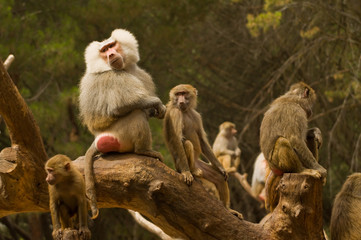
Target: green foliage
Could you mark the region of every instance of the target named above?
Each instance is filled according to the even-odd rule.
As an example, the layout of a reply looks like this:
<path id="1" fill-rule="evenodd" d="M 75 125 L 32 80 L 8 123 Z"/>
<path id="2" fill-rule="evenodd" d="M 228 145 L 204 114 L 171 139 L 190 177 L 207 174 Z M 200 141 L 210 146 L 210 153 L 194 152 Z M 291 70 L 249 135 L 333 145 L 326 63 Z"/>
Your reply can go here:
<path id="1" fill-rule="evenodd" d="M 282 13 L 278 11 L 276 12 L 270 12 L 262 13 L 256 16 L 256 17 L 251 14 L 247 15 L 247 26 L 252 36 L 256 37 L 259 36 L 261 29 L 265 32 L 270 28 L 272 27 L 274 30 L 278 25 L 279 27 L 281 16 L 282 18 Z"/>
<path id="2" fill-rule="evenodd" d="M 293 1 L 291 0 L 265 0 L 264 6 L 264 10 L 266 11 L 270 11 L 283 6 L 290 3 L 291 2 Z"/>
<path id="3" fill-rule="evenodd" d="M 306 31 L 301 30 L 300 35 L 302 38 L 307 39 L 311 39 L 315 37 L 315 35 L 321 30 L 316 26 Z"/>

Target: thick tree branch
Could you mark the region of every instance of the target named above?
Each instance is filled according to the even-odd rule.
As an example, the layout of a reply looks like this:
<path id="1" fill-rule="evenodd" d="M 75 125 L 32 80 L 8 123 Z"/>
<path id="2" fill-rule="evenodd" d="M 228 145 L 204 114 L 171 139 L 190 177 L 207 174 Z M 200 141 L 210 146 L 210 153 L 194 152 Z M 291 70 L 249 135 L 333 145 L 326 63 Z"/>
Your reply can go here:
<path id="1" fill-rule="evenodd" d="M 3 118 L 9 130 L 12 145 L 18 145 L 20 149 L 28 152 L 34 155 L 34 160 L 39 164 L 43 163 L 47 159 L 39 128 L 34 119 L 33 116 L 28 107 L 6 70 L 0 59 L 0 114 Z"/>
<path id="2" fill-rule="evenodd" d="M 3 149 L 0 154 L 0 217 L 16 212 L 31 211 L 43 211 L 47 209 L 48 199 L 47 186 L 45 182 L 45 172 L 43 168 L 43 164 L 47 158 L 39 129 L 28 107 L 4 67 L 0 59 L 0 114 L 4 120 L 8 128 L 12 144 L 11 147 Z"/>
<path id="3" fill-rule="evenodd" d="M 322 228 L 322 199 L 321 195 L 322 185 L 320 180 L 316 180 L 307 175 L 295 174 L 285 174 L 280 189 L 281 193 L 280 203 L 272 214 L 268 215 L 260 224 L 254 224 L 238 218 L 231 214 L 229 210 L 225 208 L 221 202 L 209 195 L 202 186 L 199 180 L 195 180 L 190 187 L 183 182 L 181 175 L 168 167 L 164 163 L 152 158 L 130 154 L 108 154 L 95 161 L 94 166 L 98 206 L 102 208 L 127 208 L 141 213 L 164 231 L 168 235 L 185 239 L 256 239 L 323 239 Z M 0 61 L 0 112 L 8 126 L 13 147 L 3 149 L 0 154 L 0 217 L 21 212 L 48 211 L 48 194 L 43 163 L 47 159 L 39 130 L 29 109 L 20 95 Z M 80 157 L 73 163 L 83 172 L 84 157 Z M 75 233 L 70 231 L 65 234 L 71 235 Z M 68 237 L 72 239 L 77 237 Z"/>
<path id="4" fill-rule="evenodd" d="M 252 239 L 263 239 L 266 234 L 258 225 L 240 219 L 231 214 L 218 200 L 212 198 L 205 190 L 199 181 L 195 181 L 190 187 L 184 183 L 180 174 L 171 169 L 161 162 L 151 158 L 147 157 L 128 154 L 116 154 L 112 155 L 107 155 L 95 161 L 94 166 L 96 178 L 96 188 L 99 207 L 108 208 L 120 207 L 135 210 L 145 216 L 158 226 L 166 233 L 171 236 L 186 239 L 245 239 L 245 234 Z M 75 161 L 76 165 L 82 173 L 84 160 L 82 156 Z"/>

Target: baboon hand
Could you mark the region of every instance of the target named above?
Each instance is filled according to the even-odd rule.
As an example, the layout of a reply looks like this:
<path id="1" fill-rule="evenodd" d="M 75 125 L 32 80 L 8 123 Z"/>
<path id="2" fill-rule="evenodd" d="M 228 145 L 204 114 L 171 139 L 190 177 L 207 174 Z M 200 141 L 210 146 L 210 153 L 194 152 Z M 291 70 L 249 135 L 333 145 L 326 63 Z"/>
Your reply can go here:
<path id="1" fill-rule="evenodd" d="M 241 151 L 238 147 L 235 152 L 236 157 L 239 157 L 241 155 Z"/>
<path id="2" fill-rule="evenodd" d="M 166 106 L 162 104 L 160 104 L 156 106 L 156 112 L 155 117 L 157 117 L 159 119 L 163 119 L 165 115 L 166 111 Z"/>
<path id="3" fill-rule="evenodd" d="M 317 143 L 317 148 L 319 149 L 322 145 L 323 141 L 322 134 L 320 129 L 316 127 L 309 129 L 307 133 L 307 138 L 311 138 L 315 139 L 315 140 Z"/>

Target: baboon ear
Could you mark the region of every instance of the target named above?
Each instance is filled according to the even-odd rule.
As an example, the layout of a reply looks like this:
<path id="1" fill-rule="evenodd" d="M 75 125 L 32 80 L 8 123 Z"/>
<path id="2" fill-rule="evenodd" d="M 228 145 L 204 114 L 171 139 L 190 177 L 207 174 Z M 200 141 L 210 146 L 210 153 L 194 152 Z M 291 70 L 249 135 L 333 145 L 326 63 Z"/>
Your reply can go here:
<path id="1" fill-rule="evenodd" d="M 303 98 L 308 98 L 309 97 L 310 89 L 306 87 L 305 88 L 303 94 Z"/>
<path id="2" fill-rule="evenodd" d="M 66 171 L 69 171 L 71 167 L 70 168 L 70 163 L 66 163 L 65 166 Z"/>

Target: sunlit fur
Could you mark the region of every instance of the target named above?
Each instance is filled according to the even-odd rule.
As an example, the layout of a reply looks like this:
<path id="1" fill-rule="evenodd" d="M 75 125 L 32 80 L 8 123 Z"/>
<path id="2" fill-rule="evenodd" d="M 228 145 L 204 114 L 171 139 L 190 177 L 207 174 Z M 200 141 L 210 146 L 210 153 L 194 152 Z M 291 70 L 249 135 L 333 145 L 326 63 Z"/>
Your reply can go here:
<path id="1" fill-rule="evenodd" d="M 212 148 L 215 155 L 228 173 L 237 171 L 237 169 L 240 163 L 240 159 L 241 151 L 238 146 L 238 142 L 235 136 L 236 131 L 235 124 L 231 122 L 227 121 L 220 124 L 219 128 L 219 132 L 215 139 L 214 143 Z"/>
<path id="2" fill-rule="evenodd" d="M 308 119 L 312 113 L 312 107 L 316 100 L 316 96 L 314 90 L 302 81 L 291 86 L 288 92 L 273 101 L 269 108 L 264 115 L 260 129 L 260 148 L 268 162 L 271 172 L 267 179 L 266 188 L 266 207 L 272 211 L 277 205 L 279 197 L 276 189 L 281 176 L 284 172 L 291 173 L 296 173 L 305 172 L 317 178 L 321 178 L 325 181 L 327 171 L 317 161 L 316 153 L 312 152 L 308 147 L 306 143 L 308 130 Z"/>
<path id="3" fill-rule="evenodd" d="M 138 43 L 136 39 L 133 34 L 126 30 L 122 29 L 117 29 L 112 32 L 111 37 L 103 41 L 111 40 L 115 40 L 119 42 L 126 58 L 125 60 L 125 64 L 124 68 L 126 69 L 137 63 L 140 59 L 138 49 Z M 91 42 L 86 49 L 85 53 L 86 69 L 86 73 L 97 73 L 112 70 L 110 66 L 104 61 L 99 57 L 99 50 L 102 42 L 96 41 Z"/>
<path id="4" fill-rule="evenodd" d="M 218 191 L 220 200 L 223 202 L 226 207 L 229 207 L 229 191 L 227 181 L 225 181 L 228 175 L 213 153 L 204 130 L 201 116 L 195 109 L 197 102 L 197 89 L 188 84 L 183 84 L 173 87 L 169 93 L 170 99 L 167 105 L 167 109 L 164 121 L 163 131 L 167 146 L 173 158 L 175 164 L 176 170 L 182 174 L 187 185 L 193 181 L 193 175 L 198 169 L 202 170 L 202 178 L 215 185 Z M 184 93 L 186 100 L 186 106 L 183 110 L 179 108 L 177 93 Z M 190 166 L 194 160 L 196 169 L 192 170 Z M 199 159 L 201 155 L 209 164 Z"/>
<path id="5" fill-rule="evenodd" d="M 219 127 L 219 132 L 215 139 L 215 140 L 213 144 L 213 152 L 215 153 L 216 157 L 227 154 L 230 155 L 236 155 L 236 150 L 239 155 L 241 151 L 238 147 L 238 143 L 236 138 L 232 132 L 233 129 L 235 129 L 235 124 L 232 123 L 227 121 L 228 122 L 223 122 Z"/>
<path id="6" fill-rule="evenodd" d="M 308 123 L 308 118 L 312 112 L 312 107 L 316 100 L 316 96 L 314 91 L 311 87 L 301 81 L 300 83 L 293 84 L 288 92 L 274 100 L 270 106 L 269 110 L 265 113 L 260 130 L 260 142 L 261 150 L 264 154 L 267 160 L 270 160 L 273 148 L 277 139 L 281 136 L 287 139 L 295 138 L 303 142 L 306 138 Z M 308 161 L 313 160 L 314 158 L 309 150 L 305 149 L 308 153 L 309 158 Z M 307 96 L 304 96 L 305 91 L 309 91 Z"/>
<path id="7" fill-rule="evenodd" d="M 137 42 L 133 35 L 125 30 L 118 29 L 113 31 L 111 38 L 113 38 L 123 44 L 121 46 L 124 51 L 125 67 L 124 71 L 114 71 L 108 66 L 104 60 L 99 57 L 99 49 L 100 42 L 93 42 L 87 47 L 85 55 L 87 70 L 80 83 L 80 94 L 79 99 L 80 117 L 92 133 L 102 132 L 111 126 L 114 122 L 119 121 L 118 117 L 123 109 L 127 109 L 128 106 L 137 105 L 141 106 L 155 104 L 161 104 L 161 102 L 155 93 L 155 86 L 150 75 L 135 64 L 139 59 Z M 141 111 L 138 115 L 146 121 L 145 116 Z M 124 128 L 125 123 L 119 123 L 119 128 Z M 134 123 L 127 127 L 134 126 Z M 135 117 L 139 119 L 137 114 Z"/>
<path id="8" fill-rule="evenodd" d="M 189 84 L 181 84 L 176 86 L 170 91 L 169 96 L 171 101 L 167 104 L 169 105 L 171 104 L 175 106 L 177 105 L 177 100 L 176 93 L 181 92 L 186 92 L 186 98 L 188 98 L 188 105 L 187 110 L 190 109 L 196 109 L 197 105 L 197 95 L 198 93 L 196 88 Z"/>
<path id="9" fill-rule="evenodd" d="M 91 43 L 85 50 L 86 71 L 80 82 L 80 91 L 79 100 L 80 116 L 83 122 L 94 135 L 97 140 L 104 135 L 109 136 L 113 136 L 117 143 L 118 150 L 111 149 L 118 152 L 130 152 L 160 159 L 162 159 L 162 155 L 158 152 L 152 150 L 152 138 L 148 120 L 149 110 L 153 110 L 157 113 L 156 117 L 163 118 L 165 111 L 165 107 L 155 93 L 155 86 L 150 75 L 136 65 L 139 60 L 138 45 L 137 41 L 132 34 L 125 30 L 119 29 L 113 31 L 110 38 L 105 40 L 105 43 L 96 41 Z M 99 151 L 96 144 L 99 141 L 94 141 L 87 151 L 85 157 L 85 166 L 84 170 L 85 174 L 87 195 L 91 203 L 92 216 L 95 217 L 98 211 L 96 204 L 96 196 L 94 183 L 93 160 L 94 155 Z M 114 40 L 120 43 L 120 51 L 117 53 L 121 54 L 124 61 L 122 69 L 115 70 L 109 66 L 107 61 L 100 56 L 99 51 L 100 46 Z"/>
<path id="10" fill-rule="evenodd" d="M 58 154 L 49 159 L 45 164 L 45 168 L 48 173 L 47 179 L 53 179 L 52 185 L 48 184 L 49 194 L 49 207 L 51 214 L 53 229 L 52 235 L 54 239 L 62 239 L 62 231 L 66 228 L 78 229 L 78 234 L 83 237 L 80 239 L 91 240 L 91 234 L 88 228 L 87 220 L 88 221 L 87 211 L 88 203 L 86 198 L 84 181 L 83 176 L 78 169 L 74 167 L 71 160 L 65 155 Z"/>

